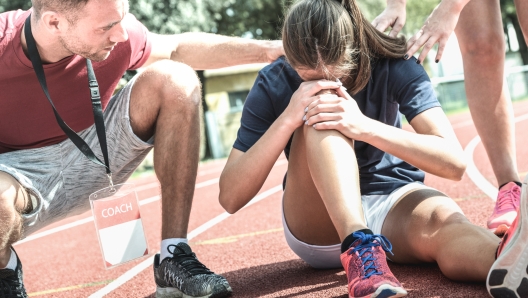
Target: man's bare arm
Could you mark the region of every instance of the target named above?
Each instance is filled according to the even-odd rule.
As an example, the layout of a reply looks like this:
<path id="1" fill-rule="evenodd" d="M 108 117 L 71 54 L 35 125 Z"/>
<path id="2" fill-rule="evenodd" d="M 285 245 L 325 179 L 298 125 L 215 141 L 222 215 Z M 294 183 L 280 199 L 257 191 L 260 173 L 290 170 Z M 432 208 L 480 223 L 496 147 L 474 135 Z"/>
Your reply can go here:
<path id="1" fill-rule="evenodd" d="M 187 64 L 196 70 L 211 69 L 243 64 L 271 62 L 284 54 L 281 40 L 270 41 L 254 40 L 207 33 L 190 32 L 188 33 L 169 35 L 162 35 L 151 33 L 152 46 L 152 50 L 145 66 L 162 59 L 169 59 Z"/>

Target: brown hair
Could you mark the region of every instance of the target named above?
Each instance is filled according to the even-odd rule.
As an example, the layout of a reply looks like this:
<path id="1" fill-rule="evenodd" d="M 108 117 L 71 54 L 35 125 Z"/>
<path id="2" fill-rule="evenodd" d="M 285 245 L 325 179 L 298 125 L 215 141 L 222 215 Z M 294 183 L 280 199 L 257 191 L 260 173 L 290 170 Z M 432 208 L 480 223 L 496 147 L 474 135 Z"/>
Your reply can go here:
<path id="1" fill-rule="evenodd" d="M 66 17 L 71 24 L 75 24 L 78 18 L 76 12 L 80 10 L 86 5 L 89 0 L 32 0 L 32 4 L 34 12 L 36 18 L 39 19 L 42 12 L 46 10 L 51 10 L 66 14 Z"/>
<path id="2" fill-rule="evenodd" d="M 396 38 L 390 37 L 376 29 L 363 17 L 355 0 L 300 0 L 291 7 L 285 19 L 282 32 L 282 38 L 285 52 L 288 62 L 294 67 L 307 67 L 311 69 L 321 69 L 326 72 L 326 66 L 331 66 L 349 73 L 345 85 L 353 95 L 363 89 L 370 79 L 371 71 L 371 60 L 375 58 L 402 58 L 406 51 L 406 42 L 404 37 Z"/>

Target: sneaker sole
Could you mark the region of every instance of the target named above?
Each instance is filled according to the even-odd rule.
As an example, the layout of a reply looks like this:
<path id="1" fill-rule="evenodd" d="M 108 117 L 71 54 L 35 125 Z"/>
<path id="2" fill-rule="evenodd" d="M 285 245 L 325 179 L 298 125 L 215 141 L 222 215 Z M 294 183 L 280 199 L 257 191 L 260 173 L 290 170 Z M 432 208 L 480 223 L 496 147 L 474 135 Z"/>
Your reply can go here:
<path id="1" fill-rule="evenodd" d="M 232 292 L 232 291 L 231 287 L 225 288 L 219 292 L 208 294 L 210 295 L 202 296 L 192 296 L 184 294 L 183 292 L 176 288 L 172 288 L 166 287 L 167 288 L 157 287 L 156 294 L 156 298 L 217 298 L 228 297 Z"/>
<path id="2" fill-rule="evenodd" d="M 360 297 L 354 297 L 350 295 L 349 294 L 349 298 L 390 298 L 403 297 L 407 295 L 408 294 L 406 290 L 400 287 L 396 287 L 386 284 L 379 287 L 378 288 L 375 293 L 366 296 Z"/>
<path id="3" fill-rule="evenodd" d="M 528 298 L 528 218 L 528 198 L 527 187 L 528 175 L 523 184 L 522 188 L 520 208 L 518 214 L 519 217 L 516 230 L 512 236 L 510 241 L 492 266 L 488 275 L 486 284 L 488 291 L 493 298 Z"/>

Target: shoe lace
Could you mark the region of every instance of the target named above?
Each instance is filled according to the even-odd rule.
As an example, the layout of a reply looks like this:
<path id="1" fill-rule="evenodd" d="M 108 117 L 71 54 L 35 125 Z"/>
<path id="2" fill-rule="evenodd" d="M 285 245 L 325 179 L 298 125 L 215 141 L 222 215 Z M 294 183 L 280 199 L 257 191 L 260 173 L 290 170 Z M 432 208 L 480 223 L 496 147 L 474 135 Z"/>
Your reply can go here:
<path id="1" fill-rule="evenodd" d="M 519 206 L 519 203 L 520 191 L 519 187 L 512 187 L 512 188 L 508 190 L 504 190 L 499 192 L 499 196 L 496 205 L 496 207 L 498 211 L 502 211 L 505 209 L 513 209 L 517 210 Z"/>
<path id="2" fill-rule="evenodd" d="M 169 245 L 167 248 L 168 252 L 174 256 L 169 260 L 174 263 L 178 263 L 183 269 L 192 275 L 207 274 L 213 274 L 213 272 L 209 270 L 206 266 L 199 262 L 194 252 L 188 253 L 182 249 L 175 245 Z M 173 247 L 173 251 L 169 250 Z"/>
<path id="3" fill-rule="evenodd" d="M 359 258 L 361 259 L 364 273 L 365 273 L 363 279 L 368 278 L 373 275 L 381 275 L 383 274 L 380 270 L 376 264 L 376 257 L 373 251 L 375 247 L 380 246 L 383 250 L 392 254 L 392 245 L 386 237 L 382 235 L 376 234 L 376 235 L 361 233 L 363 232 L 354 232 L 353 236 L 360 240 L 360 243 L 356 247 L 350 250 L 349 254 L 358 253 Z"/>

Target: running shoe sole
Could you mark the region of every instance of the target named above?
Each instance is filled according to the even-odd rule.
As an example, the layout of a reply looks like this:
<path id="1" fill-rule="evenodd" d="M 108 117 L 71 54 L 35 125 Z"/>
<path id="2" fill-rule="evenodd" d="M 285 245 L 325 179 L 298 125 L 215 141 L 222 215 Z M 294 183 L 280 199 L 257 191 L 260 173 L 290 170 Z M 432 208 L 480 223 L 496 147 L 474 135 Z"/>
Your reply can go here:
<path id="1" fill-rule="evenodd" d="M 354 297 L 350 295 L 349 294 L 349 298 L 390 298 L 403 297 L 407 295 L 407 291 L 404 289 L 400 287 L 395 287 L 391 285 L 387 284 L 386 284 L 379 287 L 378 288 L 375 293 L 372 294 L 367 296 L 361 297 Z"/>
<path id="2" fill-rule="evenodd" d="M 528 207 L 527 176 L 522 186 L 520 207 L 518 213 L 518 219 L 517 228 L 511 236 L 511 240 L 504 249 L 492 266 L 488 275 L 486 284 L 488 291 L 493 298 L 528 298 Z"/>
<path id="3" fill-rule="evenodd" d="M 210 294 L 205 296 L 201 296 L 197 297 L 184 294 L 183 292 L 176 288 L 172 288 L 168 287 L 164 288 L 158 286 L 156 292 L 156 298 L 216 298 L 229 297 L 232 291 L 231 287 L 226 288 L 222 286 L 218 287 Z"/>

